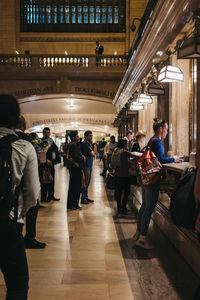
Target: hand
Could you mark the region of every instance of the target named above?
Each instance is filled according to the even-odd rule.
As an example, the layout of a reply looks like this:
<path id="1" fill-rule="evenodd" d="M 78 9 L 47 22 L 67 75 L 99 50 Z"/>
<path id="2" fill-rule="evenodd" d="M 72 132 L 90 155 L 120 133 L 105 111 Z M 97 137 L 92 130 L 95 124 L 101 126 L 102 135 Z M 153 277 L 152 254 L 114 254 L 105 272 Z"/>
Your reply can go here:
<path id="1" fill-rule="evenodd" d="M 184 160 L 182 157 L 178 156 L 174 156 L 174 162 L 177 163 L 183 162 Z"/>
<path id="2" fill-rule="evenodd" d="M 91 151 L 90 154 L 90 156 L 94 156 L 94 151 Z"/>
<path id="3" fill-rule="evenodd" d="M 48 166 L 52 166 L 52 161 L 48 160 L 47 159 L 47 164 Z"/>

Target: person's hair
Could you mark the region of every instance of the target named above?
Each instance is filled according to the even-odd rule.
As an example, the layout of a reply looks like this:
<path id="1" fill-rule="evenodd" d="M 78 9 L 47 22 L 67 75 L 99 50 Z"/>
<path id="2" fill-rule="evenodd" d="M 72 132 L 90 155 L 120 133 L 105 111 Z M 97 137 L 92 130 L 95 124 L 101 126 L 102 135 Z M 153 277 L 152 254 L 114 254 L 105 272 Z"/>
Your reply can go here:
<path id="1" fill-rule="evenodd" d="M 126 133 L 126 135 L 127 137 L 130 133 L 132 136 L 133 132 L 130 130 L 129 129 Z"/>
<path id="2" fill-rule="evenodd" d="M 105 138 L 103 136 L 102 140 L 105 141 Z"/>
<path id="3" fill-rule="evenodd" d="M 139 130 L 135 135 L 134 139 L 135 141 L 143 137 L 146 137 L 146 134 L 143 132 L 145 131 Z"/>
<path id="4" fill-rule="evenodd" d="M 50 128 L 49 127 L 45 127 L 43 130 L 43 134 L 45 131 L 50 131 Z"/>
<path id="5" fill-rule="evenodd" d="M 110 139 L 111 140 L 115 141 L 115 136 L 111 136 Z"/>
<path id="6" fill-rule="evenodd" d="M 13 96 L 5 94 L 0 94 L 0 126 L 1 126 L 9 128 L 16 127 L 18 124 L 19 123 L 20 111 L 19 103 L 18 102 Z"/>
<path id="7" fill-rule="evenodd" d="M 125 145 L 127 145 L 127 140 L 123 139 L 119 139 L 117 146 L 117 148 L 122 148 L 120 149 L 124 148 Z"/>
<path id="8" fill-rule="evenodd" d="M 99 41 L 96 41 L 96 44 L 99 44 Z"/>
<path id="9" fill-rule="evenodd" d="M 74 140 L 72 139 L 78 135 L 78 131 L 72 131 L 69 136 L 70 136 L 71 141 Z"/>
<path id="10" fill-rule="evenodd" d="M 157 132 L 160 127 L 165 127 L 165 126 L 167 122 L 165 120 L 161 120 L 157 118 L 152 119 L 154 120 L 153 127 L 154 132 Z"/>
<path id="11" fill-rule="evenodd" d="M 19 120 L 19 122 L 17 126 L 16 125 L 16 129 L 18 129 L 22 130 L 22 131 L 26 129 L 26 123 L 25 119 L 23 115 L 20 115 Z"/>
<path id="12" fill-rule="evenodd" d="M 92 134 L 92 131 L 89 130 L 85 132 L 84 135 L 86 137 L 91 134 Z"/>

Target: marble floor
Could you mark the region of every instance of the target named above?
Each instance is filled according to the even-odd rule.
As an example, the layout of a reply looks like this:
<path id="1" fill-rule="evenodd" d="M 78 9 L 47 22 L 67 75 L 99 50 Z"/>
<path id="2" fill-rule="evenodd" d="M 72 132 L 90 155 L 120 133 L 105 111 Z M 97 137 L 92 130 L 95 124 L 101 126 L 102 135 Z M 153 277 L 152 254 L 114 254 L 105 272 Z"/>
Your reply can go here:
<path id="1" fill-rule="evenodd" d="M 62 201 L 47 204 L 39 212 L 37 227 L 37 237 L 40 241 L 48 243 L 46 249 L 40 250 L 27 250 L 30 278 L 29 300 L 131 300 L 192 300 L 192 294 L 197 282 L 197 278 L 176 251 L 161 234 L 157 233 L 162 245 L 161 249 L 148 253 L 144 250 L 132 248 L 133 244 L 131 238 L 135 229 L 136 220 L 134 215 L 124 219 L 118 219 L 114 218 L 115 204 L 112 192 L 106 191 L 103 179 L 99 174 L 101 170 L 98 160 L 94 165 L 92 180 L 89 193 L 90 198 L 96 201 L 92 204 L 83 206 L 81 211 L 66 211 L 66 204 L 68 184 L 68 172 L 65 167 L 57 166 L 56 175 L 56 196 L 60 197 Z M 5 288 L 3 279 L 0 274 L 0 300 L 5 298 Z M 171 267 L 166 267 L 171 261 Z"/>

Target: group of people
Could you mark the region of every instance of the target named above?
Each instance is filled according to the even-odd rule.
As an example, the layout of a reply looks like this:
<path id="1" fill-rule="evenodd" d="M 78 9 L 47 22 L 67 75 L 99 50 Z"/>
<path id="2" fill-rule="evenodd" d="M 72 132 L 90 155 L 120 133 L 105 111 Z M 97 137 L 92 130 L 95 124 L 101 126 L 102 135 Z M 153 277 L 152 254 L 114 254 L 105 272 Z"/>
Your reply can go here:
<path id="1" fill-rule="evenodd" d="M 132 169 L 136 168 L 137 162 L 143 151 L 142 146 L 144 144 L 146 136 L 143 131 L 138 131 L 134 137 L 133 131 L 127 131 L 126 136 L 118 141 L 116 148 L 113 151 L 111 158 L 111 167 L 113 168 L 115 183 L 115 199 L 117 202 L 117 216 L 127 214 L 127 205 L 130 192 L 130 185 L 132 184 L 136 186 L 139 184 L 139 174 L 137 171 L 133 174 Z M 153 247 L 147 237 L 148 230 L 152 214 L 158 200 L 160 184 L 158 181 L 155 185 L 149 186 L 142 186 L 142 205 L 138 213 L 137 226 L 137 230 L 133 237 L 136 246 L 146 249 L 152 249 Z M 150 147 L 151 150 L 156 156 L 161 165 L 164 163 L 171 163 L 173 162 L 178 163 L 184 160 L 180 157 L 176 156 L 171 158 L 166 157 L 164 151 L 163 141 L 166 137 L 168 132 L 168 125 L 166 121 L 155 118 L 153 124 L 154 136 L 150 138 L 150 139 L 145 147 Z"/>

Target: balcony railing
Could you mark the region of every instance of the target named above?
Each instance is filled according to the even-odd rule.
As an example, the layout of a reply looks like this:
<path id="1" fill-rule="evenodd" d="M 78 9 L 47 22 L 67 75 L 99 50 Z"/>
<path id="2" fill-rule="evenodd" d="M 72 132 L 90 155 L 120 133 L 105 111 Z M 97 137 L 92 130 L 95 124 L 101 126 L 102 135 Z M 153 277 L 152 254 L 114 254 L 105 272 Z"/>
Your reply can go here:
<path id="1" fill-rule="evenodd" d="M 108 55 L 108 56 L 102 55 L 104 56 L 84 55 L 64 55 L 66 56 L 58 55 L 0 55 L 0 65 L 9 66 L 14 66 L 24 68 L 33 68 L 31 67 L 50 69 L 58 67 L 73 66 L 84 68 L 94 67 L 98 67 L 100 69 L 109 67 L 126 66 L 127 64 L 127 60 L 126 56 L 122 56 L 118 55 L 112 56 Z"/>

